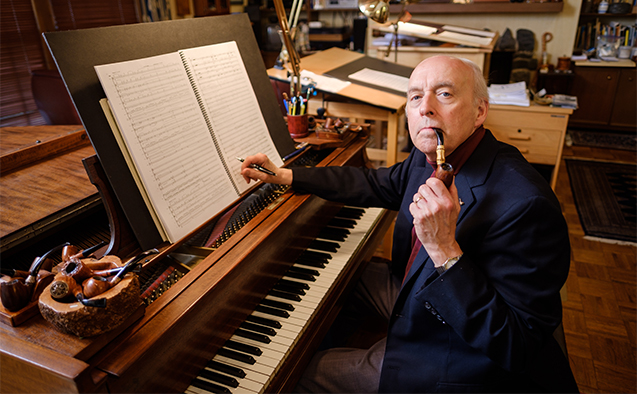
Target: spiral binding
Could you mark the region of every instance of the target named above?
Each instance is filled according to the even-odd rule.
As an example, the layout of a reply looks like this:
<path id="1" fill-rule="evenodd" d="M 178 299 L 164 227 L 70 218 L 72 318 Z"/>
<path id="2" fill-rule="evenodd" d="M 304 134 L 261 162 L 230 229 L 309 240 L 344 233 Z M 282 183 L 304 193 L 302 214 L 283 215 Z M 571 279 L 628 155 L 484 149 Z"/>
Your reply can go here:
<path id="1" fill-rule="evenodd" d="M 225 171 L 226 172 L 237 195 L 240 195 L 240 192 L 234 181 L 228 166 L 224 158 L 218 142 L 214 133 L 214 129 L 209 116 L 205 109 L 202 98 L 196 83 L 184 54 L 182 51 L 179 51 L 180 56 L 184 65 L 186 72 L 188 78 L 192 87 L 198 103 L 203 115 L 208 128 L 210 134 L 212 138 L 216 149 L 220 158 Z"/>

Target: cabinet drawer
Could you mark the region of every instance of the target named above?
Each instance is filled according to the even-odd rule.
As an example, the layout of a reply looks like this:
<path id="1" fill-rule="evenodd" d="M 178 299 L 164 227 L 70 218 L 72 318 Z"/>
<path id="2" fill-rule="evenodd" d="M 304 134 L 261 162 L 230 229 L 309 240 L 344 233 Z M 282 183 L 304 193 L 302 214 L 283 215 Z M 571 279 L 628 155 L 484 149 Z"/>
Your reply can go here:
<path id="1" fill-rule="evenodd" d="M 555 131 L 525 127 L 521 128 L 508 126 L 492 125 L 485 122 L 485 128 L 491 130 L 495 137 L 501 141 L 517 147 L 527 160 L 532 163 L 555 165 L 561 141 L 561 132 Z"/>
<path id="2" fill-rule="evenodd" d="M 499 126 L 516 128 L 525 127 L 544 130 L 553 130 L 559 133 L 566 128 L 568 121 L 568 115 L 562 114 L 554 114 L 538 112 L 528 112 L 494 109 L 490 109 L 485 123 L 493 127 Z"/>

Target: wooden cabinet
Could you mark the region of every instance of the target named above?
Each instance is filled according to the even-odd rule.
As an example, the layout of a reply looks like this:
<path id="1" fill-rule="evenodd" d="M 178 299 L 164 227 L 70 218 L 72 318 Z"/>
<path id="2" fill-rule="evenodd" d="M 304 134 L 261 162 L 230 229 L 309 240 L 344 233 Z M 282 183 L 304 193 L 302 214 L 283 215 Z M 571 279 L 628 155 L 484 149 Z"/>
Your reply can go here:
<path id="1" fill-rule="evenodd" d="M 530 163 L 550 165 L 554 166 L 551 179 L 551 187 L 555 188 L 557 174 L 561 159 L 565 135 L 571 109 L 555 108 L 536 105 L 525 107 L 502 105 L 490 105 L 487 119 L 484 126 L 491 131 L 498 140 L 516 146 Z"/>
<path id="2" fill-rule="evenodd" d="M 636 93 L 636 80 L 637 72 L 634 67 L 602 67 L 576 66 L 574 71 L 575 77 L 570 94 L 578 97 L 579 108 L 575 110 L 568 124 L 573 127 L 634 131 L 637 126 L 636 111 L 637 106 Z"/>
<path id="3" fill-rule="evenodd" d="M 637 69 L 622 68 L 617 81 L 617 88 L 613 107 L 610 119 L 610 125 L 618 127 L 625 127 L 630 129 L 634 132 L 637 126 Z"/>

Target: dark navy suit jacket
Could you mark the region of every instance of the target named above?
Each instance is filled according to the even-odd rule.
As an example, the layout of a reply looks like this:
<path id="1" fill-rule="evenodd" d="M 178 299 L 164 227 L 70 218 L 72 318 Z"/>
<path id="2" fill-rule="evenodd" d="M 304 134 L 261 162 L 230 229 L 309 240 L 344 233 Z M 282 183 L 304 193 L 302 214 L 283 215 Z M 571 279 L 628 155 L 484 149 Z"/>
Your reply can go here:
<path id="1" fill-rule="evenodd" d="M 488 130 L 483 139 L 455 178 L 459 196 L 463 203 L 457 224 L 456 238 L 465 255 L 443 275 L 438 275 L 426 251 L 422 247 L 406 278 L 394 307 L 390 322 L 379 388 L 381 392 L 578 392 L 567 360 L 552 334 L 561 321 L 562 308 L 559 292 L 567 277 L 570 261 L 570 247 L 567 229 L 558 201 L 546 181 L 523 157 L 516 148 L 497 141 Z M 411 249 L 412 217 L 408 208 L 416 191 L 431 175 L 432 169 L 421 152 L 414 149 L 406 160 L 389 168 L 371 169 L 347 167 L 294 169 L 294 188 L 317 194 L 324 198 L 360 206 L 378 206 L 398 211 L 395 228 L 392 258 L 392 273 L 402 278 Z"/>

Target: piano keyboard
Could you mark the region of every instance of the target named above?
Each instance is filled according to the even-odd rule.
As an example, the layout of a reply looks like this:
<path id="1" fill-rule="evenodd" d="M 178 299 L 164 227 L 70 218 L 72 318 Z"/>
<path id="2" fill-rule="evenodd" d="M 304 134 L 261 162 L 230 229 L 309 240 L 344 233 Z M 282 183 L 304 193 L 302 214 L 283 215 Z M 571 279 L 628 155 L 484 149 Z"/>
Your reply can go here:
<path id="1" fill-rule="evenodd" d="M 344 207 L 262 301 L 253 312 L 186 389 L 186 393 L 194 394 L 215 393 L 261 393 L 285 361 L 287 355 L 301 336 L 315 312 L 320 308 L 324 298 L 349 261 L 383 212 L 381 208 L 368 208 L 364 209 Z"/>

